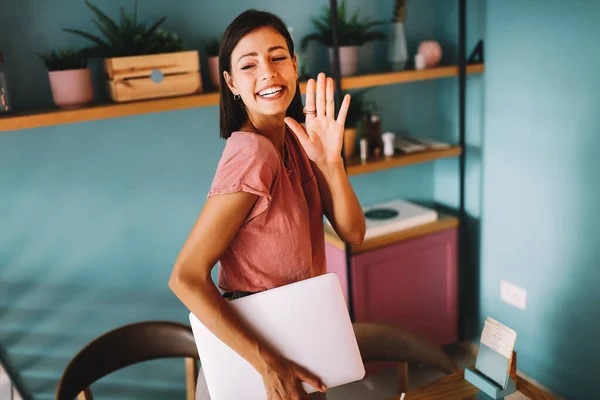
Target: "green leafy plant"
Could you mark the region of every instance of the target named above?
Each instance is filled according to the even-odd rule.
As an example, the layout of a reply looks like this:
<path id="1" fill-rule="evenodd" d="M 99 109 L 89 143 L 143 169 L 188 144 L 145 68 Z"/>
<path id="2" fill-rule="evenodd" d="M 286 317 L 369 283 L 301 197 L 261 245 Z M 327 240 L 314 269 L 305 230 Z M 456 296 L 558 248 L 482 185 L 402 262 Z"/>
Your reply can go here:
<path id="1" fill-rule="evenodd" d="M 220 42 L 219 38 L 214 37 L 206 41 L 204 47 L 208 57 L 217 56 L 219 52 Z"/>
<path id="2" fill-rule="evenodd" d="M 118 22 L 112 19 L 89 1 L 85 0 L 85 4 L 92 12 L 96 18 L 93 22 L 102 34 L 103 38 L 78 29 L 65 28 L 64 31 L 80 36 L 92 41 L 95 45 L 86 48 L 86 53 L 92 56 L 107 57 L 117 57 L 153 54 L 174 52 L 182 50 L 182 40 L 174 33 L 170 34 L 159 28 L 165 21 L 167 17 L 162 17 L 148 27 L 147 21 L 139 22 L 137 18 L 137 11 L 138 1 L 134 0 L 133 12 L 129 14 L 121 6 L 120 11 L 120 18 Z"/>
<path id="3" fill-rule="evenodd" d="M 384 24 L 386 21 L 371 21 L 364 19 L 359 21 L 359 9 L 357 9 L 351 17 L 347 18 L 346 7 L 346 2 L 343 0 L 338 6 L 338 46 L 360 46 L 370 41 L 387 39 L 387 35 L 380 31 L 372 30 L 375 26 Z M 311 21 L 317 31 L 304 37 L 301 43 L 302 50 L 305 50 L 308 45 L 311 41 L 315 41 L 329 47 L 332 47 L 331 9 L 329 6 L 325 6 L 322 14 L 318 17 L 311 18 Z"/>
<path id="4" fill-rule="evenodd" d="M 41 53 L 35 53 L 40 57 L 48 71 L 56 71 L 69 70 L 82 69 L 87 67 L 87 58 L 81 50 L 67 49 L 62 49 L 60 50 L 55 49 Z"/>

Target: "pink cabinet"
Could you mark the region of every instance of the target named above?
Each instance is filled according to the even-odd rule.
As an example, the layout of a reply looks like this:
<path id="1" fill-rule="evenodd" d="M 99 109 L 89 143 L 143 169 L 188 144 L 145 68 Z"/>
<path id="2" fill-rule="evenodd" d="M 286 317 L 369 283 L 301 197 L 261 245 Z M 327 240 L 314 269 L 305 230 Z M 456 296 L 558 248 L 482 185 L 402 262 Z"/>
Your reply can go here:
<path id="1" fill-rule="evenodd" d="M 355 315 L 355 320 L 361 322 L 379 322 L 391 324 L 423 336 L 440 346 L 458 341 L 457 233 L 457 229 L 453 228 L 386 245 L 352 255 L 351 268 L 353 286 L 352 290 Z M 348 282 L 344 251 L 327 242 L 327 258 L 328 270 L 339 275 L 348 302 Z"/>

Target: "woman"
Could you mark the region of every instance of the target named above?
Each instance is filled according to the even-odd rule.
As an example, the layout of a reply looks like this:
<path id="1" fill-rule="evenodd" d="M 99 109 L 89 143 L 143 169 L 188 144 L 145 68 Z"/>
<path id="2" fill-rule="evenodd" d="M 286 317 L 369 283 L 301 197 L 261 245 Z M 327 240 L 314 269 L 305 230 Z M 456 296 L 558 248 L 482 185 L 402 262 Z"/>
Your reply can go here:
<path id="1" fill-rule="evenodd" d="M 283 22 L 271 13 L 249 10 L 238 16 L 225 31 L 219 51 L 221 74 L 221 137 L 227 139 L 206 203 L 175 263 L 169 286 L 185 305 L 220 339 L 248 361 L 262 375 L 269 400 L 307 398 L 300 382 L 306 382 L 322 393 L 327 389 L 318 377 L 276 354 L 253 336 L 231 311 L 224 298 L 232 299 L 326 273 L 323 219 L 324 213 L 340 237 L 347 242 L 357 245 L 363 241 L 366 227 L 362 210 L 345 172 L 341 156 L 344 124 L 350 101 L 349 94 L 344 98 L 337 119 L 334 118 L 334 82 L 323 74 L 307 83 L 305 128 L 298 121 L 304 118 L 293 42 Z M 218 285 L 225 293 L 221 296 L 210 275 L 210 270 L 220 260 Z"/>

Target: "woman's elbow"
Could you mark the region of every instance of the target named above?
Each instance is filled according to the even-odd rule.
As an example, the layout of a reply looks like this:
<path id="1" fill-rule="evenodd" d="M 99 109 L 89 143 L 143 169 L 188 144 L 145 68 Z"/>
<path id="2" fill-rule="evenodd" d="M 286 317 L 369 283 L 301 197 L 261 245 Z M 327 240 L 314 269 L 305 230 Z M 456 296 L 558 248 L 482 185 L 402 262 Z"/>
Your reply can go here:
<path id="1" fill-rule="evenodd" d="M 168 282 L 168 285 L 172 292 L 177 295 L 184 289 L 188 287 L 192 284 L 191 279 L 189 275 L 183 265 L 176 264 L 174 267 Z"/>
<path id="2" fill-rule="evenodd" d="M 172 272 L 168 282 L 168 285 L 172 292 L 174 292 L 176 295 L 179 290 L 184 284 L 185 280 L 180 268 L 177 267 L 179 266 L 175 266 Z"/>
<path id="3" fill-rule="evenodd" d="M 364 241 L 365 236 L 366 232 L 366 226 L 362 226 L 356 229 L 355 229 L 348 235 L 347 240 L 348 244 L 355 246 L 361 245 Z"/>
<path id="4" fill-rule="evenodd" d="M 186 289 L 203 290 L 205 285 L 213 283 L 210 274 L 210 268 L 202 268 L 197 265 L 186 263 L 176 263 L 174 267 L 168 282 L 169 288 L 176 294 L 181 291 Z"/>

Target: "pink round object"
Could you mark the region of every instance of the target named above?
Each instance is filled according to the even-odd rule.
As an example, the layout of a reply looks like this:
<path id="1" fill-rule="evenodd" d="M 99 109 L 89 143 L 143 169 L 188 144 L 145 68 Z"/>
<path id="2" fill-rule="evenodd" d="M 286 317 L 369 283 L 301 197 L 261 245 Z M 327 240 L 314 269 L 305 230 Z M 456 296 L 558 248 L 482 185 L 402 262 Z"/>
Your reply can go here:
<path id="1" fill-rule="evenodd" d="M 418 53 L 423 54 L 425 60 L 425 64 L 429 67 L 437 65 L 441 59 L 442 53 L 441 47 L 437 41 L 424 41 L 419 44 Z"/>

